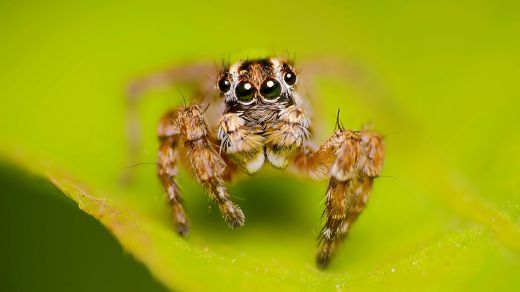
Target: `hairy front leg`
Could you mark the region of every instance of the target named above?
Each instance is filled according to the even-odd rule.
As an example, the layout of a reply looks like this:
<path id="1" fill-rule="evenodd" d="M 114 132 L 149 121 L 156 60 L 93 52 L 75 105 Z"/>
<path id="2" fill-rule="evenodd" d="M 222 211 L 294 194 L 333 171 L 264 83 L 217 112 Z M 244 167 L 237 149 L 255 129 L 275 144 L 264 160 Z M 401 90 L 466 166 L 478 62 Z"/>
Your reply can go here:
<path id="1" fill-rule="evenodd" d="M 204 119 L 202 110 L 197 106 L 190 106 L 181 109 L 168 112 L 161 121 L 159 128 L 159 137 L 165 137 L 176 136 L 180 142 L 182 142 L 186 150 L 191 168 L 198 182 L 202 184 L 208 195 L 218 203 L 221 214 L 229 225 L 234 228 L 241 227 L 244 223 L 244 216 L 242 210 L 235 204 L 231 201 L 230 196 L 225 187 L 223 178 L 229 176 L 229 170 L 225 162 L 216 150 L 215 141 L 210 132 L 207 124 Z M 174 191 L 178 190 L 173 179 L 163 182 L 165 189 Z M 174 210 L 174 216 L 178 222 L 182 214 Z M 174 161 L 176 156 L 172 152 L 171 159 L 165 159 L 169 161 Z M 182 206 L 180 203 L 174 206 Z M 171 173 L 176 173 L 176 170 Z"/>
<path id="2" fill-rule="evenodd" d="M 324 214 L 326 220 L 319 237 L 319 248 L 316 260 L 318 265 L 323 268 L 327 265 L 340 244 L 347 234 L 349 229 L 363 210 L 367 202 L 374 178 L 380 174 L 383 158 L 383 146 L 382 137 L 377 133 L 370 131 L 351 131 L 340 129 L 320 147 L 316 150 L 306 149 L 295 159 L 296 166 L 301 170 L 316 178 L 330 177 L 327 193 Z"/>

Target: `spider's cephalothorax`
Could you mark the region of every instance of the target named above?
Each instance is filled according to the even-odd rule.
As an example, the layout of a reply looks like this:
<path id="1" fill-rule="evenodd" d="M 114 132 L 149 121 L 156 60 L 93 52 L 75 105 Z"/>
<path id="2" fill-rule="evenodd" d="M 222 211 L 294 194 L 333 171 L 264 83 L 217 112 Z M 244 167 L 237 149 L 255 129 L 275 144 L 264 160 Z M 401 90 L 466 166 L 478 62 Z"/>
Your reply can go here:
<path id="1" fill-rule="evenodd" d="M 216 201 L 224 218 L 231 227 L 241 227 L 245 221 L 244 213 L 231 199 L 224 182 L 229 180 L 235 171 L 242 170 L 250 174 L 257 172 L 267 161 L 276 168 L 283 169 L 292 163 L 294 169 L 316 179 L 329 179 L 324 214 L 326 220 L 319 237 L 320 245 L 316 263 L 323 268 L 328 262 L 367 202 L 374 178 L 380 174 L 383 160 L 383 144 L 381 135 L 371 130 L 352 131 L 344 129 L 338 121 L 334 134 L 319 147 L 312 147 L 307 141 L 310 137 L 310 122 L 304 111 L 302 97 L 297 93 L 298 73 L 290 62 L 277 58 L 265 59 L 240 61 L 218 72 L 214 66 L 198 65 L 176 68 L 144 78 L 132 84 L 129 94 L 132 106 L 141 91 L 169 83 L 189 81 L 203 88 L 203 76 L 209 74 L 216 76 L 216 88 L 220 95 L 217 100 L 222 106 L 212 107 L 222 110 L 217 119 L 205 118 L 211 114 L 196 104 L 168 111 L 161 120 L 158 130 L 160 142 L 158 161 L 158 175 L 167 194 L 178 233 L 182 235 L 188 231 L 188 221 L 183 207 L 181 193 L 176 181 L 181 151 L 185 152 L 191 169 L 208 194 Z M 135 133 L 135 119 L 130 119 L 131 133 Z M 135 149 L 135 134 L 131 138 Z M 202 98 L 208 102 L 212 98 Z"/>
<path id="2" fill-rule="evenodd" d="M 222 149 L 230 158 L 233 162 L 250 174 L 255 172 L 262 167 L 266 158 L 275 168 L 285 168 L 289 160 L 303 145 L 309 134 L 308 130 L 309 122 L 304 112 L 298 105 L 300 101 L 295 89 L 297 79 L 295 71 L 288 63 L 278 59 L 261 59 L 257 60 L 238 62 L 222 73 L 218 82 L 218 87 L 224 98 L 225 110 L 218 126 L 218 137 Z"/>

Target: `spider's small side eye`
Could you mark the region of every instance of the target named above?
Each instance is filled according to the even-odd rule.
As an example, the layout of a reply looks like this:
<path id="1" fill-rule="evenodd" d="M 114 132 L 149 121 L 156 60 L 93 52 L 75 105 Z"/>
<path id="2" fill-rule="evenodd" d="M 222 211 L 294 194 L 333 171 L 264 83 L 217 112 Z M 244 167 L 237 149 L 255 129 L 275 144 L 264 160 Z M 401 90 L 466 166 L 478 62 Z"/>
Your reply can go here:
<path id="1" fill-rule="evenodd" d="M 236 86 L 235 91 L 236 96 L 240 101 L 247 102 L 251 101 L 253 98 L 256 90 L 255 88 L 250 82 L 246 81 L 242 81 Z"/>
<path id="2" fill-rule="evenodd" d="M 231 87 L 231 82 L 224 77 L 218 81 L 217 86 L 220 92 L 225 93 L 229 91 Z"/>
<path id="3" fill-rule="evenodd" d="M 296 83 L 297 79 L 295 72 L 289 71 L 285 73 L 284 77 L 284 81 L 290 86 L 294 85 Z"/>
<path id="4" fill-rule="evenodd" d="M 267 78 L 262 84 L 260 88 L 260 93 L 264 98 L 269 99 L 275 99 L 280 96 L 282 90 L 281 85 L 276 78 Z"/>

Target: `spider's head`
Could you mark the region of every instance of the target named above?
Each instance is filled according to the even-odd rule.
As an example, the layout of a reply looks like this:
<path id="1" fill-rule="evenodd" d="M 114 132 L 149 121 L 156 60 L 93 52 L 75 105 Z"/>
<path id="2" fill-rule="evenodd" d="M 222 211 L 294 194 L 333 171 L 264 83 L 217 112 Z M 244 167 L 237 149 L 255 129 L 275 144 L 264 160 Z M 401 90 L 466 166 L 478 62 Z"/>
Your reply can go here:
<path id="1" fill-rule="evenodd" d="M 297 82 L 297 76 L 295 70 L 288 61 L 277 58 L 268 58 L 252 60 L 240 61 L 227 68 L 221 73 L 217 82 L 217 87 L 224 98 L 228 109 L 235 109 L 246 113 L 257 110 L 268 111 L 280 110 L 294 103 L 295 86 Z"/>

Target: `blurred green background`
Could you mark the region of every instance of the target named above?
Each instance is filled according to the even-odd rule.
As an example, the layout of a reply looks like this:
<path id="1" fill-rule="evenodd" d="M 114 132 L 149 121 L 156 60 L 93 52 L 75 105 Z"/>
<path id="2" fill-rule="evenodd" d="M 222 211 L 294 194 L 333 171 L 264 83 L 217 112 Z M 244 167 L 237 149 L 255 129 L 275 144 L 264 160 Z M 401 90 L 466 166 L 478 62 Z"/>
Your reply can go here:
<path id="1" fill-rule="evenodd" d="M 518 72 L 520 68 L 520 1 L 325 1 L 304 3 L 300 1 L 218 1 L 214 2 L 160 1 L 0 1 L 0 143 L 3 161 L 22 160 L 16 167 L 3 162 L 1 177 L 2 238 L 2 290 L 68 290 L 80 287 L 90 290 L 174 290 L 226 289 L 343 290 L 389 289 L 460 290 L 519 290 L 520 214 L 520 137 Z M 129 190 L 118 185 L 118 176 L 126 166 L 124 86 L 135 77 L 167 66 L 202 60 L 219 63 L 223 60 L 279 54 L 284 56 L 288 53 L 299 61 L 333 57 L 357 63 L 371 76 L 371 82 L 363 85 L 328 76 L 319 80 L 317 103 L 320 109 L 312 118 L 319 125 L 316 139 L 321 142 L 333 131 L 336 108 L 341 107 L 343 121 L 348 127 L 357 128 L 369 120 L 386 136 L 387 157 L 383 175 L 377 182 L 369 205 L 327 272 L 316 270 L 313 262 L 326 182 L 316 183 L 267 168 L 255 177 L 240 180 L 229 188 L 246 213 L 247 225 L 241 230 L 230 231 L 198 185 L 184 172 L 180 179 L 193 228 L 187 241 L 178 239 L 172 231 L 169 213 L 152 164 L 132 168 L 138 179 Z M 140 109 L 145 133 L 140 162 L 154 162 L 156 145 L 155 126 L 162 112 L 181 103 L 179 93 L 174 89 L 150 93 Z M 110 230 L 119 243 L 96 221 L 81 212 L 38 175 L 57 182 L 71 175 L 88 194 L 61 187 L 63 191 Z M 45 246 L 38 256 L 31 243 Z M 96 203 L 101 200 L 112 207 L 105 210 Z M 45 254 L 47 264 L 34 262 Z M 34 234 L 30 233 L 31 221 L 37 222 Z"/>

